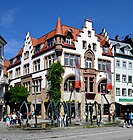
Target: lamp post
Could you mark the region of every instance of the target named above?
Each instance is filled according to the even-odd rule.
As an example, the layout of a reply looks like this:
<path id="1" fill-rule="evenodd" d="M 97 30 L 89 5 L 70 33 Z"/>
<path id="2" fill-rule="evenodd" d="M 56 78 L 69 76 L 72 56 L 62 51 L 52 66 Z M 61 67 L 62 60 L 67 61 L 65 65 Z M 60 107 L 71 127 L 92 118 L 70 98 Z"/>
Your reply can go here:
<path id="1" fill-rule="evenodd" d="M 36 94 L 38 85 L 33 85 L 34 89 L 35 93 L 34 91 L 35 96 L 34 101 L 34 107 L 35 119 L 35 128 L 37 128 L 37 122 L 36 109 Z"/>

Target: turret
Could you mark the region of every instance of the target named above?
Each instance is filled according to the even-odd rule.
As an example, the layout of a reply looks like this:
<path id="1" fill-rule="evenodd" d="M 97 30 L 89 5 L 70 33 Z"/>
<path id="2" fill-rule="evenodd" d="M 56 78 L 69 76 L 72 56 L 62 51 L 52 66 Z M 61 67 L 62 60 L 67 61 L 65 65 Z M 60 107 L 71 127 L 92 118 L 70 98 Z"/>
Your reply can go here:
<path id="1" fill-rule="evenodd" d="M 56 60 L 61 62 L 62 49 L 63 43 L 63 36 L 62 27 L 61 23 L 60 18 L 58 18 L 56 26 L 55 35 L 55 49 L 57 58 L 58 59 Z"/>

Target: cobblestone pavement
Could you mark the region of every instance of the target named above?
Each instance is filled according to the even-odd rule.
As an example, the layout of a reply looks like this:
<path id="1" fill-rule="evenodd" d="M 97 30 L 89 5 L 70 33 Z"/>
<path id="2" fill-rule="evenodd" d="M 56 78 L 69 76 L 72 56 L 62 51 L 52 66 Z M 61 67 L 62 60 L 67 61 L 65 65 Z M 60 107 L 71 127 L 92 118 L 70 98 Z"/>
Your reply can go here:
<path id="1" fill-rule="evenodd" d="M 50 139 L 59 140 L 69 140 L 73 139 L 77 140 L 85 138 L 83 139 L 85 140 L 89 138 L 89 137 L 92 138 L 93 136 L 92 134 L 96 135 L 95 138 L 96 140 L 103 140 L 103 138 L 101 138 L 101 139 L 97 136 L 104 133 L 108 133 L 107 134 L 111 132 L 112 135 L 114 132 L 114 137 L 116 132 L 116 134 L 120 133 L 124 134 L 127 130 L 128 131 L 130 136 L 130 130 L 132 134 L 133 128 L 127 129 L 129 128 L 115 127 L 107 127 L 95 128 L 91 128 L 87 129 L 82 127 L 82 126 L 71 127 L 59 128 L 54 128 L 50 130 L 22 130 L 21 128 L 9 127 L 6 126 L 5 122 L 1 122 L 0 125 L 0 140 L 52 140 Z M 133 139 L 131 139 L 129 140 L 133 140 Z M 133 138 L 133 134 L 132 137 Z M 97 137 L 98 139 L 96 139 Z M 126 140 L 125 138 L 124 140 Z M 113 135 L 112 136 L 113 138 Z"/>

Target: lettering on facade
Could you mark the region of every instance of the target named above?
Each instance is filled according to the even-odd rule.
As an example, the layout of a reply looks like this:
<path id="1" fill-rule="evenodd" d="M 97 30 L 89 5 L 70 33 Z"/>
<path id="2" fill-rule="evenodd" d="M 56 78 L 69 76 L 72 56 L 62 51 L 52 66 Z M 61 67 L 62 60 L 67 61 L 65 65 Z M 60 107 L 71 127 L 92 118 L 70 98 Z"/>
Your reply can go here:
<path id="1" fill-rule="evenodd" d="M 133 99 L 121 98 L 120 97 L 119 102 L 133 102 Z"/>

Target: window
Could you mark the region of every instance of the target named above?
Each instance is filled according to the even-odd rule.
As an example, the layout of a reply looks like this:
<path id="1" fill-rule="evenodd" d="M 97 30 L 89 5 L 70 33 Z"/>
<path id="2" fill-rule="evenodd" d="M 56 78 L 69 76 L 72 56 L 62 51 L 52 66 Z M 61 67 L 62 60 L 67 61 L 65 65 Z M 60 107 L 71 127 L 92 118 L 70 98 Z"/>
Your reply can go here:
<path id="1" fill-rule="evenodd" d="M 30 81 L 28 82 L 23 83 L 23 85 L 26 89 L 27 87 L 27 91 L 30 92 Z"/>
<path id="2" fill-rule="evenodd" d="M 128 96 L 131 97 L 133 96 L 133 94 L 132 89 L 128 89 Z"/>
<path id="3" fill-rule="evenodd" d="M 108 47 L 106 46 L 104 46 L 103 51 L 106 53 L 108 53 Z"/>
<path id="4" fill-rule="evenodd" d="M 36 93 L 34 92 L 41 93 L 41 79 L 35 79 L 37 80 L 33 80 L 33 92 Z"/>
<path id="5" fill-rule="evenodd" d="M 116 67 L 119 68 L 120 68 L 120 60 L 116 60 Z"/>
<path id="6" fill-rule="evenodd" d="M 84 67 L 88 68 L 92 68 L 92 60 L 89 58 L 87 58 L 86 61 L 86 66 Z"/>
<path id="7" fill-rule="evenodd" d="M 91 37 L 91 31 L 88 31 L 88 37 Z"/>
<path id="8" fill-rule="evenodd" d="M 93 45 L 93 51 L 96 51 L 97 46 L 96 43 L 91 44 Z"/>
<path id="9" fill-rule="evenodd" d="M 116 74 L 116 82 L 120 82 L 120 74 Z"/>
<path id="10" fill-rule="evenodd" d="M 54 46 L 55 40 L 54 38 L 50 39 L 49 39 L 47 43 L 47 48 L 53 46 Z"/>
<path id="11" fill-rule="evenodd" d="M 21 75 L 20 71 L 20 67 L 18 68 L 16 68 L 15 75 L 17 77 L 19 77 Z"/>
<path id="12" fill-rule="evenodd" d="M 94 92 L 94 78 L 92 77 L 89 78 L 89 82 L 90 86 L 89 84 L 90 90 L 90 92 Z"/>
<path id="13" fill-rule="evenodd" d="M 126 83 L 126 75 L 122 75 L 122 82 L 125 83 Z"/>
<path id="14" fill-rule="evenodd" d="M 129 62 L 128 64 L 128 68 L 131 69 L 133 68 L 132 62 Z"/>
<path id="15" fill-rule="evenodd" d="M 88 77 L 84 77 L 84 88 L 85 92 L 88 92 Z"/>
<path id="16" fill-rule="evenodd" d="M 103 71 L 107 71 L 107 64 L 108 66 L 109 67 L 111 68 L 111 62 L 109 61 L 99 59 L 98 62 L 98 70 Z"/>
<path id="17" fill-rule="evenodd" d="M 69 65 L 69 54 L 64 54 L 64 65 L 67 66 Z"/>
<path id="18" fill-rule="evenodd" d="M 29 56 L 29 51 L 26 51 L 24 54 L 24 59 L 27 59 Z"/>
<path id="19" fill-rule="evenodd" d="M 122 96 L 126 96 L 126 88 L 122 88 Z"/>
<path id="20" fill-rule="evenodd" d="M 69 36 L 69 39 L 67 36 L 66 40 L 66 44 L 70 44 L 71 45 L 72 44 L 72 40 Z"/>
<path id="21" fill-rule="evenodd" d="M 13 77 L 13 71 L 9 71 L 9 79 L 12 79 Z"/>
<path id="22" fill-rule="evenodd" d="M 122 63 L 122 67 L 125 68 L 126 68 L 126 61 L 123 61 Z"/>
<path id="23" fill-rule="evenodd" d="M 120 96 L 120 88 L 116 88 L 116 96 Z"/>
<path id="24" fill-rule="evenodd" d="M 73 67 L 74 67 L 74 55 L 72 54 L 70 54 L 70 66 Z"/>
<path id="25" fill-rule="evenodd" d="M 83 49 L 86 49 L 87 47 L 87 42 L 85 41 L 81 42 L 84 43 L 82 45 Z"/>
<path id="26" fill-rule="evenodd" d="M 65 81 L 64 86 L 64 91 L 72 91 L 75 87 L 75 77 L 70 77 Z"/>
<path id="27" fill-rule="evenodd" d="M 21 60 L 21 56 L 18 56 L 17 59 L 19 62 Z"/>
<path id="28" fill-rule="evenodd" d="M 40 59 L 33 62 L 33 71 L 35 72 L 40 70 Z"/>
<path id="29" fill-rule="evenodd" d="M 128 77 L 128 83 L 132 83 L 132 76 L 130 74 Z"/>
<path id="30" fill-rule="evenodd" d="M 39 52 L 40 50 L 40 46 L 36 46 L 35 48 L 35 52 Z"/>
<path id="31" fill-rule="evenodd" d="M 24 75 L 30 74 L 29 73 L 29 64 L 25 64 L 23 69 L 24 71 L 23 70 Z"/>
<path id="32" fill-rule="evenodd" d="M 78 61 L 78 62 L 80 66 L 80 57 L 81 56 L 72 54 L 66 53 L 64 55 L 64 65 L 67 66 L 75 67 L 74 63 L 75 59 Z"/>
<path id="33" fill-rule="evenodd" d="M 54 60 L 55 54 L 51 54 L 53 55 L 50 55 L 46 57 L 45 58 L 45 68 L 49 68 L 50 67 L 53 62 L 54 64 Z"/>
<path id="34" fill-rule="evenodd" d="M 13 59 L 10 60 L 10 65 L 14 64 L 13 63 Z"/>

